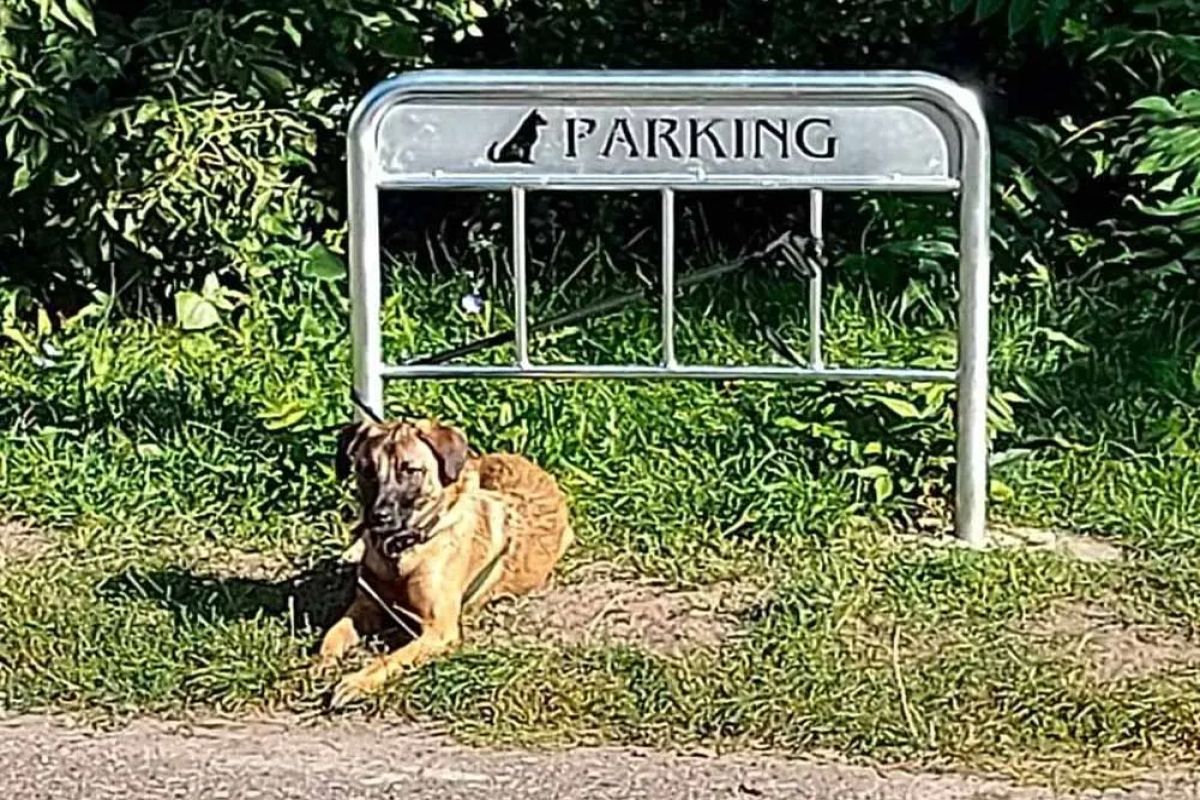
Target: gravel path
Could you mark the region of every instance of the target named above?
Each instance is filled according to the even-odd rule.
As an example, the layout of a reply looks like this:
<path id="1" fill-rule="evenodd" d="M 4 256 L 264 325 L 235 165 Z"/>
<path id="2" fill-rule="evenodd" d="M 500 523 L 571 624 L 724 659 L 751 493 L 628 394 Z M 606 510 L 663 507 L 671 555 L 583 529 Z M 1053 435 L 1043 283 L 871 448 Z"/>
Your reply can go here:
<path id="1" fill-rule="evenodd" d="M 184 726 L 142 721 L 113 732 L 96 732 L 43 718 L 23 717 L 0 721 L 0 781 L 5 799 L 200 798 L 320 798 L 324 800 L 395 798 L 410 800 L 520 800 L 524 798 L 614 798 L 795 798 L 819 800 L 967 800 L 1029 800 L 1055 797 L 1049 790 L 1019 789 L 1003 782 L 948 775 L 918 774 L 745 755 L 713 757 L 664 754 L 617 748 L 588 748 L 554 752 L 531 752 L 468 748 L 429 732 L 383 724 L 337 723 L 308 726 L 292 723 L 233 723 Z M 1128 791 L 1103 793 L 1105 798 L 1200 798 L 1197 782 L 1177 781 L 1169 784 L 1145 784 Z"/>

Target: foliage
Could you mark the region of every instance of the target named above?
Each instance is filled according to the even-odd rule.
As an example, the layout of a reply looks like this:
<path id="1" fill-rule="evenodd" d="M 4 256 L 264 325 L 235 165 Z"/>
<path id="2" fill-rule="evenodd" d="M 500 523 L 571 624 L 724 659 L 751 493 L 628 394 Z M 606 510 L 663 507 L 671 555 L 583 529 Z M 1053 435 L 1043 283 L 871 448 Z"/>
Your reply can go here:
<path id="1" fill-rule="evenodd" d="M 1138 159 L 1133 170 L 1133 175 L 1146 176 L 1149 182 L 1144 199 L 1134 198 L 1140 209 L 1172 226 L 1180 235 L 1180 243 L 1188 241 L 1200 230 L 1200 90 L 1190 89 L 1173 98 L 1151 96 L 1138 101 L 1132 106 L 1138 113 L 1131 152 Z M 1195 249 L 1187 255 L 1190 261 L 1195 261 L 1200 255 Z"/>
<path id="2" fill-rule="evenodd" d="M 176 308 L 175 290 L 196 290 L 210 273 L 234 289 L 265 275 L 329 265 L 341 247 L 342 132 L 350 107 L 366 86 L 390 72 L 433 58 L 441 64 L 516 63 L 523 66 L 908 67 L 936 69 L 982 87 L 998 144 L 997 265 L 1014 278 L 1033 272 L 1188 285 L 1194 282 L 1197 141 L 1188 124 L 1199 58 L 1197 17 L 1192 0 L 1120 3 L 1109 0 L 924 0 L 918 2 L 765 4 L 756 0 L 644 3 L 639 0 L 529 0 L 487 8 L 475 2 L 300 0 L 259 3 L 146 3 L 134 10 L 123 4 L 6 0 L 0 30 L 0 72 L 5 88 L 0 130 L 7 158 L 10 210 L 0 228 L 4 284 L 23 287 L 22 315 L 31 322 L 36 306 L 70 313 L 101 292 L 128 311 Z M 890 208 L 908 238 L 861 255 L 898 264 L 931 239 L 950 245 L 951 227 L 925 215 L 914 202 Z M 711 214 L 714 239 L 742 238 L 749 221 L 788 224 L 785 203 L 765 201 Z M 919 293 L 948 282 L 948 259 L 919 256 L 917 279 L 896 290 Z M 437 232 L 450 252 L 473 246 L 451 229 Z M 880 216 L 869 200 L 848 217 L 863 222 Z M 615 217 L 589 220 L 605 229 Z"/>
<path id="3" fill-rule="evenodd" d="M 209 274 L 232 284 L 306 262 L 306 251 L 316 242 L 336 245 L 340 225 L 335 201 L 341 186 L 339 130 L 362 85 L 423 61 L 427 41 L 439 30 L 478 35 L 476 19 L 487 12 L 475 2 L 351 2 L 347 0 L 203 3 L 149 2 L 138 5 L 72 0 L 7 0 L 0 13 L 0 71 L 4 108 L 0 121 L 9 209 L 0 223 L 0 262 L 5 283 L 26 287 L 41 305 L 71 311 L 99 290 L 135 310 L 152 310 L 178 286 L 196 285 Z"/>
<path id="4" fill-rule="evenodd" d="M 1193 0 L 1129 3 L 1106 0 L 935 0 L 876 3 L 765 3 L 748 0 L 642 3 L 638 0 L 567 0 L 551 4 L 530 0 L 514 4 L 508 30 L 517 63 L 552 67 L 624 67 L 921 68 L 946 73 L 982 90 L 998 149 L 995 173 L 999 196 L 996 246 L 997 268 L 1015 277 L 1036 263 L 1062 277 L 1101 274 L 1106 278 L 1159 279 L 1168 264 L 1190 286 L 1194 281 L 1195 261 L 1182 258 L 1198 244 L 1193 230 L 1175 224 L 1190 207 L 1190 183 L 1200 152 L 1184 118 L 1167 125 L 1142 104 L 1159 95 L 1174 103 L 1199 82 L 1200 20 Z M 1165 145 L 1173 149 L 1169 169 L 1182 177 L 1147 180 L 1145 158 Z M 912 204 L 892 211 L 916 222 L 922 213 Z M 729 223 L 736 232 L 754 215 Z M 926 226 L 920 235 L 943 235 Z"/>

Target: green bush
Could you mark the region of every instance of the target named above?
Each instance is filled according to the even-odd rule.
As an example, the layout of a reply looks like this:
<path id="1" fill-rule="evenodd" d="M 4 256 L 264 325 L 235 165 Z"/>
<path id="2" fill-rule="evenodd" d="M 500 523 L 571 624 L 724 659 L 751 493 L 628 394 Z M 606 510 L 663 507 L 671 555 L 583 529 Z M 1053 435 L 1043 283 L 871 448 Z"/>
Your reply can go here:
<path id="1" fill-rule="evenodd" d="M 342 131 L 355 98 L 386 74 L 423 64 L 618 67 L 927 68 L 950 74 L 984 90 L 997 141 L 997 263 L 1003 272 L 1022 275 L 1032 263 L 1060 273 L 1123 279 L 1132 274 L 1192 282 L 1196 259 L 1198 138 L 1194 131 L 1200 51 L 1194 46 L 1200 25 L 1191 0 L 1163 0 L 1134 4 L 1104 0 L 934 0 L 851 3 L 696 0 L 645 3 L 640 0 L 522 0 L 512 3 L 346 0 L 128 4 L 75 0 L 7 0 L 0 8 L 0 139 L 7 168 L 0 182 L 11 197 L 0 225 L 0 290 L 27 289 L 21 308 L 32 316 L 31 299 L 58 319 L 104 292 L 129 313 L 173 308 L 177 288 L 198 289 L 208 274 L 235 288 L 258 276 L 329 265 L 341 238 L 344 181 Z M 908 204 L 890 208 L 911 241 L 947 236 L 951 229 Z M 714 214 L 714 236 L 743 237 L 747 222 L 761 219 L 761 202 L 740 214 Z M 469 247 L 464 237 L 440 231 L 450 252 Z M 764 202 L 776 223 L 785 224 L 784 202 Z"/>
<path id="2" fill-rule="evenodd" d="M 343 183 L 341 131 L 348 111 L 364 87 L 394 71 L 424 63 L 427 41 L 438 31 L 478 35 L 475 19 L 486 11 L 475 2 L 305 0 L 266 2 L 150 2 L 138 4 L 76 0 L 7 0 L 0 8 L 0 137 L 6 169 L 0 182 L 9 199 L 0 227 L 0 287 L 24 286 L 41 305 L 68 313 L 103 291 L 129 311 L 154 311 L 179 286 L 197 286 L 211 273 L 230 285 L 304 262 L 313 243 L 336 243 L 341 222 L 336 203 Z"/>

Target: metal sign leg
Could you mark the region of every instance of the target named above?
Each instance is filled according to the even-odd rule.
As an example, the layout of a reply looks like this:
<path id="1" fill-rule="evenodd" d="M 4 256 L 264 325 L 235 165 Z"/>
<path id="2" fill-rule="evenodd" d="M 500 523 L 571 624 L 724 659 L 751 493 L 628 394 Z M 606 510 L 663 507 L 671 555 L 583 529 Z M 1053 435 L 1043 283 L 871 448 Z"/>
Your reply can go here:
<path id="1" fill-rule="evenodd" d="M 361 402 L 382 418 L 384 414 L 383 371 L 380 312 L 381 308 L 379 220 L 378 189 L 371 179 L 364 154 L 357 148 L 350 147 L 348 169 L 350 174 L 348 206 L 349 214 L 349 283 L 351 312 L 353 385 Z M 364 416 L 361 410 L 355 409 L 355 416 L 360 419 Z"/>
<path id="2" fill-rule="evenodd" d="M 809 320 L 810 324 L 809 365 L 811 369 L 820 369 L 824 367 L 822 348 L 823 327 L 822 310 L 823 277 L 821 264 L 824 251 L 824 221 L 823 191 L 818 189 L 810 190 L 810 232 L 816 252 L 816 258 L 811 259 L 811 274 L 809 284 Z"/>
<path id="3" fill-rule="evenodd" d="M 517 364 L 523 368 L 530 367 L 528 334 L 527 269 L 526 202 L 525 188 L 513 187 L 511 191 L 512 201 L 512 238 L 514 299 L 514 340 Z"/>
<path id="4" fill-rule="evenodd" d="M 676 367 L 674 333 L 675 257 L 675 196 L 674 189 L 668 187 L 661 190 L 661 240 L 662 244 L 661 263 L 661 339 L 662 367 Z"/>
<path id="5" fill-rule="evenodd" d="M 990 255 L 989 247 L 990 183 L 989 161 L 978 153 L 986 149 L 986 127 L 980 121 L 973 136 L 965 136 L 964 160 L 968 173 L 964 176 L 961 200 L 961 223 L 959 285 L 957 408 L 957 459 L 955 523 L 957 536 L 971 546 L 982 547 L 987 539 L 988 461 L 987 417 L 989 386 L 988 366 Z"/>

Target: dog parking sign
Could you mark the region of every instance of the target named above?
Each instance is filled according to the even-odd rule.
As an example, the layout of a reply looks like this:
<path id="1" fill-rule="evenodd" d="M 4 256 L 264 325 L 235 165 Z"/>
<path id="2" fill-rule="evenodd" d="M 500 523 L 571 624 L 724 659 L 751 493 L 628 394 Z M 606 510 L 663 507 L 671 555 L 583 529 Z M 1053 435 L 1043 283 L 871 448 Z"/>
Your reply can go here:
<path id="1" fill-rule="evenodd" d="M 686 72 L 468 71 L 419 71 L 383 82 L 361 101 L 352 119 L 349 140 L 350 241 L 354 383 L 361 400 L 381 414 L 384 378 L 598 378 L 952 382 L 957 384 L 956 532 L 967 542 L 981 545 L 986 537 L 990 145 L 986 123 L 975 94 L 946 79 L 920 72 Z M 674 341 L 675 257 L 675 192 L 684 191 L 798 189 L 810 191 L 810 228 L 815 239 L 821 240 L 824 191 L 921 191 L 957 193 L 960 206 L 960 239 L 958 360 L 956 370 L 826 367 L 820 357 L 820 284 L 810 285 L 811 342 L 809 363 L 803 366 L 683 364 L 676 359 Z M 657 190 L 661 195 L 661 362 L 656 365 L 541 365 L 529 358 L 524 201 L 529 190 Z M 382 189 L 508 190 L 512 195 L 515 363 L 505 366 L 384 362 L 380 339 L 380 269 L 378 192 Z"/>
<path id="2" fill-rule="evenodd" d="M 810 186 L 818 178 L 826 188 L 874 186 L 880 179 L 905 188 L 940 189 L 951 187 L 959 154 L 950 117 L 919 105 L 857 106 L 828 101 L 796 106 L 753 91 L 738 96 L 714 98 L 709 102 L 645 100 L 632 105 L 628 99 L 544 98 L 510 102 L 484 96 L 475 101 L 417 97 L 380 115 L 377 164 L 381 177 L 391 185 L 466 184 L 478 186 L 577 187 L 647 185 L 698 188 L 745 188 Z"/>

